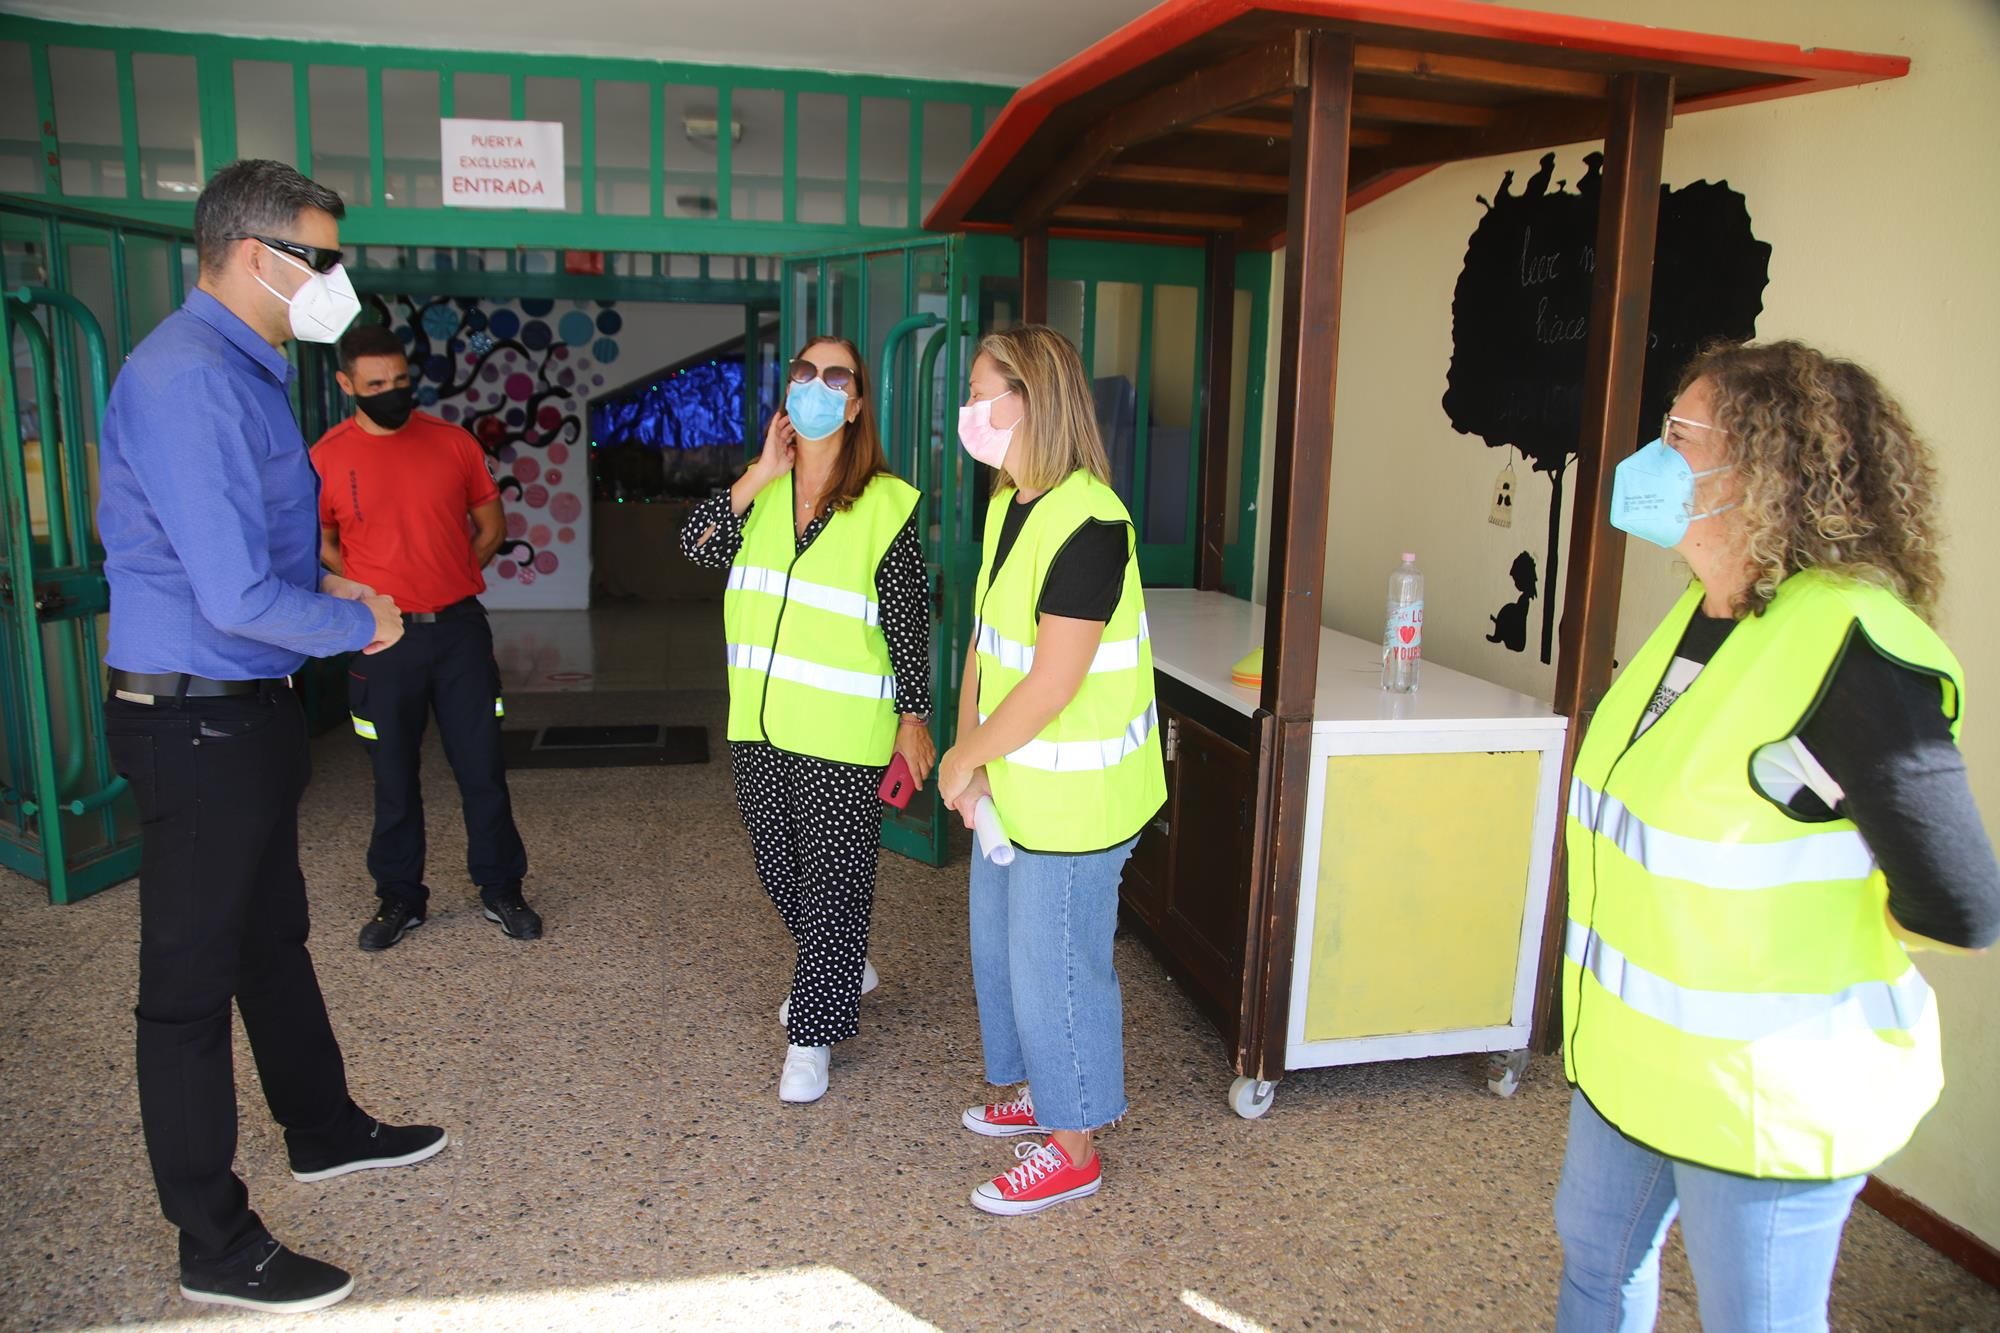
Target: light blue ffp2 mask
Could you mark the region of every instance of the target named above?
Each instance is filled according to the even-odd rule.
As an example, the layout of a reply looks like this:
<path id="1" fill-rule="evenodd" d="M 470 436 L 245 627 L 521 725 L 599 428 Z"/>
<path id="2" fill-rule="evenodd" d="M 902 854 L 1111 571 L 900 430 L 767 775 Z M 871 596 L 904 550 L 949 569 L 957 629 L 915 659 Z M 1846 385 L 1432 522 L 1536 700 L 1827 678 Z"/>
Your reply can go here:
<path id="1" fill-rule="evenodd" d="M 1665 548 L 1677 547 L 1692 522 L 1719 514 L 1735 505 L 1722 506 L 1699 514 L 1693 513 L 1696 480 L 1729 470 L 1726 466 L 1694 472 L 1681 454 L 1661 439 L 1655 439 L 1616 465 L 1609 521 L 1616 528 Z"/>

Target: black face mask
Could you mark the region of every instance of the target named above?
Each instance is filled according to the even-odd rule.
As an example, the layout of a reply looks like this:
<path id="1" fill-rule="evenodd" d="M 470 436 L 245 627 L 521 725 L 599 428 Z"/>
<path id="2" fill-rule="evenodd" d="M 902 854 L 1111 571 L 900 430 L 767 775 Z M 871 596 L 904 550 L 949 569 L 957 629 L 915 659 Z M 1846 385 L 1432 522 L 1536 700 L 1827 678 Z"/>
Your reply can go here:
<path id="1" fill-rule="evenodd" d="M 354 403 L 376 424 L 389 431 L 399 430 L 409 419 L 415 409 L 415 392 L 412 386 L 402 386 L 366 396 L 355 396 Z"/>

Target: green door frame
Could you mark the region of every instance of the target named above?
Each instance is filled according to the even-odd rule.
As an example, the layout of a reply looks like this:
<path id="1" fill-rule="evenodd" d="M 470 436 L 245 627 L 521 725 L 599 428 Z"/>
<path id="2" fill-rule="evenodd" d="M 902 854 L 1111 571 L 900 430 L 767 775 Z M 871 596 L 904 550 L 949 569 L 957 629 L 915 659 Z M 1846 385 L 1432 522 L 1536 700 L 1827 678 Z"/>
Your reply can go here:
<path id="1" fill-rule="evenodd" d="M 633 59 L 363 45 L 94 26 L 0 15 L 0 39 L 26 45 L 39 137 L 0 145 L 40 166 L 40 194 L 52 202 L 63 199 L 63 164 L 121 171 L 122 195 L 68 196 L 69 201 L 121 216 L 185 229 L 191 222 L 192 198 L 147 198 L 147 166 L 162 161 L 161 150 L 141 145 L 134 62 L 151 55 L 193 59 L 198 143 L 189 175 L 205 174 L 238 157 L 237 62 L 283 68 L 292 82 L 293 162 L 306 171 L 351 171 L 355 181 L 343 235 L 349 244 L 433 244 L 444 235 L 465 246 L 776 254 L 823 248 L 919 231 L 926 204 L 970 151 L 1014 90 L 987 84 Z M 455 115 L 461 75 L 505 81 L 511 119 L 526 119 L 531 81 L 559 81 L 574 88 L 576 145 L 565 145 L 579 206 L 576 212 L 404 207 L 387 197 L 404 184 L 391 174 L 442 170 L 441 162 L 392 158 L 384 138 L 384 79 L 393 73 L 435 78 L 439 117 Z M 668 89 L 686 89 L 714 102 L 717 125 L 733 125 L 750 94 L 775 98 L 777 172 L 741 170 L 732 133 L 716 136 L 713 165 L 670 165 L 666 144 L 686 128 L 668 117 Z M 117 96 L 120 144 L 64 143 L 49 52 L 52 47 L 108 55 L 114 89 L 89 89 L 91 96 Z M 814 191 L 802 188 L 800 126 L 810 119 L 805 97 L 832 97 L 844 101 L 845 158 L 830 175 L 809 159 L 805 182 L 831 181 L 841 188 L 839 217 L 809 222 Z M 596 152 L 601 84 L 645 89 L 648 161 L 643 167 L 599 164 Z M 353 83 L 364 133 L 335 155 L 314 141 L 312 71 L 342 71 Z M 866 175 L 862 140 L 868 114 L 899 105 L 908 125 L 901 170 L 884 179 Z M 642 212 L 600 212 L 599 175 L 647 182 Z M 769 218 L 738 217 L 736 194 L 760 186 L 779 194 Z M 901 199 L 900 210 L 886 217 L 865 208 L 874 185 Z M 685 192 L 706 201 L 699 216 L 679 202 Z M 939 128 L 959 119 L 963 107 L 964 137 Z"/>

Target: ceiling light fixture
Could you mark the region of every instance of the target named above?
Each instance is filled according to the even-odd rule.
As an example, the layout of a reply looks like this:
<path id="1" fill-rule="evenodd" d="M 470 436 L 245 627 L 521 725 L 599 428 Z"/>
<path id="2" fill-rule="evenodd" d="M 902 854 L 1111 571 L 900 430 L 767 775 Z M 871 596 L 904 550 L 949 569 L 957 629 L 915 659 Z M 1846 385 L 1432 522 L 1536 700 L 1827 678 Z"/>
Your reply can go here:
<path id="1" fill-rule="evenodd" d="M 692 142 L 716 143 L 719 135 L 719 121 L 715 112 L 693 112 L 684 117 L 683 123 L 685 136 Z M 743 124 L 739 118 L 732 117 L 730 127 L 732 144 L 741 142 L 743 135 Z"/>

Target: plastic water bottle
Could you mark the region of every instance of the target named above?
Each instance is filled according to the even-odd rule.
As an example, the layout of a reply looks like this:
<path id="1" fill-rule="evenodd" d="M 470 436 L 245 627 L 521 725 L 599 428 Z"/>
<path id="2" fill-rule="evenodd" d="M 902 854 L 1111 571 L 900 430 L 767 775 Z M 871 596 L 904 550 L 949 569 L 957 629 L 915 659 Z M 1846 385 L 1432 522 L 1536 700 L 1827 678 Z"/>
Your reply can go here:
<path id="1" fill-rule="evenodd" d="M 1404 552 L 1401 565 L 1391 574 L 1388 590 L 1383 655 L 1382 686 L 1384 690 L 1401 693 L 1415 692 L 1418 687 L 1421 653 L 1424 598 L 1424 577 L 1417 569 L 1415 554 Z"/>

